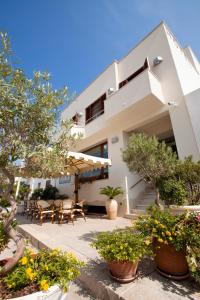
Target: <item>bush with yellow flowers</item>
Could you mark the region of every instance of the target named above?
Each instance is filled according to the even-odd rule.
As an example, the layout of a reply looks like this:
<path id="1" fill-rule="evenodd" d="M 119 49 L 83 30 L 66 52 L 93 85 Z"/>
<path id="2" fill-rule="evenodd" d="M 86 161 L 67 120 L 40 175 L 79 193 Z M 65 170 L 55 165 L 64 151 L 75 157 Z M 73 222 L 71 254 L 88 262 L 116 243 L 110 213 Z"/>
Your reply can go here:
<path id="1" fill-rule="evenodd" d="M 3 281 L 9 291 L 18 291 L 30 285 L 34 285 L 37 290 L 47 291 L 53 285 L 57 284 L 67 293 L 69 282 L 77 278 L 80 274 L 80 268 L 84 266 L 84 263 L 76 258 L 72 253 L 63 252 L 57 249 L 53 250 L 47 250 L 45 249 L 34 255 L 30 250 L 26 250 L 24 256 L 20 259 L 18 263 L 13 270 L 3 278 Z"/>
<path id="2" fill-rule="evenodd" d="M 200 283 L 200 212 L 192 213 L 186 212 L 180 215 L 172 215 L 169 210 L 160 210 L 157 206 L 153 206 L 148 209 L 148 215 L 140 216 L 138 220 L 135 222 L 134 227 L 146 237 L 151 238 L 152 243 L 156 240 L 160 243 L 165 243 L 163 244 L 174 246 L 177 251 L 183 251 L 186 253 L 186 257 L 191 274 L 195 279 L 196 281 Z"/>
<path id="3" fill-rule="evenodd" d="M 96 248 L 100 256 L 108 262 L 116 261 L 119 262 L 129 261 L 134 263 L 141 259 L 143 256 L 151 253 L 151 248 L 149 245 L 150 243 L 148 238 L 144 238 L 141 234 L 138 234 L 131 229 L 133 228 L 127 228 L 125 229 L 117 229 L 110 232 L 109 231 L 105 232 L 98 233 L 91 244 L 92 247 Z"/>

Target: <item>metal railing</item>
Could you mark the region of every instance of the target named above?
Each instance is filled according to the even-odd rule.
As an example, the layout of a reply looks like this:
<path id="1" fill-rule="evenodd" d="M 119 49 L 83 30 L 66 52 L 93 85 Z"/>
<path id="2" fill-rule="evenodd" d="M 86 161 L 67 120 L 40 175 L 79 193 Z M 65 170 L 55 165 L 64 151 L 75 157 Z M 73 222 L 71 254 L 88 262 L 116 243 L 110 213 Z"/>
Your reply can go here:
<path id="1" fill-rule="evenodd" d="M 141 182 L 144 180 L 142 178 L 140 179 L 129 188 L 132 189 L 136 186 Z"/>

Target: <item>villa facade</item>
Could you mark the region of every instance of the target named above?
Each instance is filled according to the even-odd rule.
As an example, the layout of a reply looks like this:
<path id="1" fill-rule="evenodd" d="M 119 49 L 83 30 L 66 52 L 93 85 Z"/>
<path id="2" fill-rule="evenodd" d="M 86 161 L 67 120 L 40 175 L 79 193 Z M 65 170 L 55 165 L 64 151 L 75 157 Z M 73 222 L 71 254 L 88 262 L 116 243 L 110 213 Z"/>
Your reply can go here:
<path id="1" fill-rule="evenodd" d="M 177 153 L 180 159 L 192 154 L 194 160 L 200 160 L 200 64 L 190 47 L 182 48 L 166 24 L 162 22 L 140 42 L 123 58 L 110 64 L 62 113 L 62 119 L 73 119 L 74 123 L 72 133 L 81 132 L 83 137 L 75 150 L 92 155 L 112 158 L 112 168 L 87 173 L 81 176 L 79 194 L 81 199 L 85 199 L 89 203 L 101 203 L 105 198 L 99 194 L 99 188 L 107 185 L 116 186 L 121 186 L 125 192 L 119 200 L 119 216 L 129 213 L 130 209 L 135 207 L 136 203 L 146 187 L 145 183 L 141 181 L 137 174 L 130 173 L 122 158 L 122 149 L 126 148 L 129 136 L 135 132 L 144 132 L 149 135 L 155 135 L 161 140 L 172 146 Z M 52 185 L 56 185 L 60 192 L 72 196 L 74 189 L 73 180 L 71 176 L 50 181 Z M 43 186 L 45 182 L 34 180 L 33 187 Z"/>

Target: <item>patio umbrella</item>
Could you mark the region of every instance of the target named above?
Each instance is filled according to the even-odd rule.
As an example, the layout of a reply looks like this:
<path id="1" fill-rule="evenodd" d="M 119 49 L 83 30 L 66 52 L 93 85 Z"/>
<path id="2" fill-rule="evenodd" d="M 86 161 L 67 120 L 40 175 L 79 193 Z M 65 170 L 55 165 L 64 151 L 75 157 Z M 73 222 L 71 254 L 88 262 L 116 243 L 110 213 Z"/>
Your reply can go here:
<path id="1" fill-rule="evenodd" d="M 83 153 L 77 152 L 73 152 L 69 151 L 67 155 L 66 166 L 65 165 L 66 172 L 75 176 L 75 201 L 78 202 L 78 188 L 79 174 L 84 173 L 84 172 L 96 169 L 101 169 L 102 167 L 111 166 L 111 160 L 109 159 L 102 158 L 88 155 Z"/>

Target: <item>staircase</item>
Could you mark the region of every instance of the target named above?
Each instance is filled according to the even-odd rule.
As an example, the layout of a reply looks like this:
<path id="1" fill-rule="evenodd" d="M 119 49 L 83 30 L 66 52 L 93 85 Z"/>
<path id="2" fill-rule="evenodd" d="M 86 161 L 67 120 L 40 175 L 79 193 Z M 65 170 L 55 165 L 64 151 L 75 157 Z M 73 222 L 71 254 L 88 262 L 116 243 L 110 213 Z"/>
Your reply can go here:
<path id="1" fill-rule="evenodd" d="M 147 214 L 146 213 L 146 208 L 147 208 L 151 205 L 155 203 L 156 195 L 155 189 L 151 186 L 148 186 L 145 190 L 143 194 L 141 196 L 137 201 L 136 203 L 136 207 L 133 209 L 131 209 L 130 214 L 125 215 L 125 218 L 133 219 L 133 220 L 137 219 L 139 215 Z"/>

